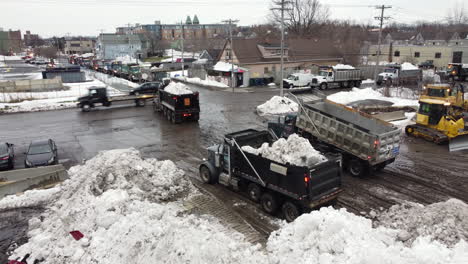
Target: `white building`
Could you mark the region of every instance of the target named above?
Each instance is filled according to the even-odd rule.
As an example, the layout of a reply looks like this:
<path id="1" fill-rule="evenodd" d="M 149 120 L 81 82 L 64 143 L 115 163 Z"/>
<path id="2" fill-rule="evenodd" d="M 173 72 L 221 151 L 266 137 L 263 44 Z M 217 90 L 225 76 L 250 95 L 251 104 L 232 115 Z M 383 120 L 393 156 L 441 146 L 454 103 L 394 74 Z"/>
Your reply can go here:
<path id="1" fill-rule="evenodd" d="M 138 34 L 132 35 L 108 34 L 100 34 L 97 41 L 96 48 L 96 53 L 98 58 L 109 60 L 128 55 L 134 57 L 142 59 L 147 57 L 147 53 L 148 45 L 146 38 L 142 35 Z"/>

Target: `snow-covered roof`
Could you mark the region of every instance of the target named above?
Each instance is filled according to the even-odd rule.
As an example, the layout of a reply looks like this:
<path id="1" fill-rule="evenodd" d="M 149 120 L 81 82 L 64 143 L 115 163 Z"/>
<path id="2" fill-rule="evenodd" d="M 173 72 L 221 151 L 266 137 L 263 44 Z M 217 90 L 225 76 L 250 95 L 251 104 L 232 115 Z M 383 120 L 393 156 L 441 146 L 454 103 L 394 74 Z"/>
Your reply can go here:
<path id="1" fill-rule="evenodd" d="M 216 71 L 229 72 L 231 72 L 233 64 L 225 62 L 221 61 L 220 61 L 212 68 Z M 236 65 L 234 65 L 234 71 L 236 71 L 239 67 Z"/>

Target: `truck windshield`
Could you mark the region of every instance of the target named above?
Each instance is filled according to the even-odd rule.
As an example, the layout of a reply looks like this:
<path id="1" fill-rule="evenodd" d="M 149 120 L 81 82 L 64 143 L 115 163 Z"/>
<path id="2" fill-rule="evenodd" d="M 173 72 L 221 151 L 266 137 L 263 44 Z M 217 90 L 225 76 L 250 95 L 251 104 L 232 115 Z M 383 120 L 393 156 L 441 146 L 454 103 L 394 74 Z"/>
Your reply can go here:
<path id="1" fill-rule="evenodd" d="M 294 81 L 296 77 L 294 75 L 290 75 L 286 78 L 289 80 L 290 80 Z"/>
<path id="2" fill-rule="evenodd" d="M 430 89 L 429 87 L 427 95 L 429 96 L 438 97 L 445 97 L 445 91 L 447 90 L 443 89 Z"/>
<path id="3" fill-rule="evenodd" d="M 442 105 L 435 104 L 421 103 L 419 111 L 420 114 L 429 115 L 430 115 L 433 113 L 443 113 L 444 109 L 444 106 Z"/>
<path id="4" fill-rule="evenodd" d="M 387 73 L 394 73 L 397 71 L 394 69 L 385 69 L 384 72 Z"/>
<path id="5" fill-rule="evenodd" d="M 321 71 L 320 70 L 319 75 L 323 77 L 327 77 L 328 76 L 328 72 L 326 71 Z"/>

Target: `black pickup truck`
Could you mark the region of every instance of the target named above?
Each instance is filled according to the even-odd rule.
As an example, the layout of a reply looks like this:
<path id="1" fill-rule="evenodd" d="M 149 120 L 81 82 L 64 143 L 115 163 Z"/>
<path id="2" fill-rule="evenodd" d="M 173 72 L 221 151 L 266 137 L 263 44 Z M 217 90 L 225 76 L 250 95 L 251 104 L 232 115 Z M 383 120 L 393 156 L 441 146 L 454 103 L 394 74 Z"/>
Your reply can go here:
<path id="1" fill-rule="evenodd" d="M 312 167 L 302 167 L 289 164 L 284 164 L 243 151 L 242 147 L 247 145 L 256 148 L 260 147 L 265 142 L 271 143 L 275 141 L 276 137 L 268 131 L 260 131 L 249 129 L 225 135 L 223 143 L 208 148 L 209 156 L 199 167 L 200 176 L 203 181 L 210 184 L 219 183 L 239 191 L 245 191 L 251 200 L 261 203 L 263 210 L 270 214 L 275 214 L 280 208 L 287 221 L 292 221 L 300 215 L 322 205 L 329 205 L 336 202 L 338 195 L 341 191 L 341 157 L 337 155 L 326 155 L 328 161 L 316 165 Z"/>
<path id="2" fill-rule="evenodd" d="M 154 111 L 163 113 L 169 121 L 176 124 L 186 120 L 198 121 L 200 112 L 199 99 L 199 92 L 193 92 L 189 94 L 176 95 L 168 92 L 163 89 L 158 89 L 154 97 Z"/>
<path id="3" fill-rule="evenodd" d="M 78 102 L 77 106 L 84 112 L 87 112 L 94 108 L 98 106 L 110 107 L 113 102 L 122 102 L 127 101 L 134 102 L 136 107 L 142 107 L 146 105 L 146 100 L 150 99 L 154 97 L 153 95 L 144 94 L 132 95 L 121 95 L 111 96 L 109 95 L 106 87 L 92 87 L 88 89 L 88 94 L 84 96 L 78 98 Z"/>

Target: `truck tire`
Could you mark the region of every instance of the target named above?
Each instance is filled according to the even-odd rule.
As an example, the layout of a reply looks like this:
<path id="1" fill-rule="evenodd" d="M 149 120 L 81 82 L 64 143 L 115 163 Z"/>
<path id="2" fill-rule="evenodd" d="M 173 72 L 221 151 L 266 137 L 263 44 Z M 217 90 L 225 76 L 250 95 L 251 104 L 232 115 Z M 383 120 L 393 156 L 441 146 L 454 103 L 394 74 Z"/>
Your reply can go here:
<path id="1" fill-rule="evenodd" d="M 199 171 L 201 180 L 205 183 L 210 184 L 211 184 L 215 183 L 216 179 L 215 179 L 213 174 L 209 168 L 205 165 L 201 165 Z"/>
<path id="2" fill-rule="evenodd" d="M 275 214 L 278 208 L 278 202 L 276 198 L 273 194 L 269 193 L 264 193 L 261 197 L 261 204 L 264 211 L 272 215 Z"/>
<path id="3" fill-rule="evenodd" d="M 81 105 L 82 112 L 89 112 L 91 109 L 91 105 L 87 103 Z"/>
<path id="4" fill-rule="evenodd" d="M 174 124 L 178 123 L 176 121 L 176 116 L 175 112 L 171 112 L 170 117 L 170 121 Z"/>
<path id="5" fill-rule="evenodd" d="M 348 87 L 348 88 L 352 88 L 356 86 L 355 85 L 354 81 L 350 81 Z"/>
<path id="6" fill-rule="evenodd" d="M 328 87 L 327 83 L 322 83 L 321 85 L 320 83 L 319 89 L 322 90 L 326 90 Z"/>
<path id="7" fill-rule="evenodd" d="M 357 158 L 352 158 L 349 162 L 348 166 L 348 170 L 353 177 L 363 177 L 368 175 L 368 172 L 369 166 L 365 164 L 365 162 Z"/>
<path id="8" fill-rule="evenodd" d="M 349 82 L 348 81 L 344 81 L 342 84 L 344 88 L 349 88 Z"/>
<path id="9" fill-rule="evenodd" d="M 247 188 L 247 192 L 248 196 L 250 199 L 251 200 L 258 203 L 260 200 L 262 196 L 262 189 L 258 184 L 254 183 L 250 183 Z"/>
<path id="10" fill-rule="evenodd" d="M 362 83 L 360 82 L 362 81 L 356 81 L 355 86 L 358 88 L 360 88 Z"/>
<path id="11" fill-rule="evenodd" d="M 286 201 L 282 206 L 282 211 L 283 215 L 287 222 L 293 222 L 299 215 L 300 217 L 301 212 L 298 206 L 294 203 L 290 201 Z"/>
<path id="12" fill-rule="evenodd" d="M 136 107 L 144 107 L 146 104 L 146 100 L 142 99 L 136 99 L 135 102 Z"/>

